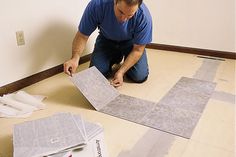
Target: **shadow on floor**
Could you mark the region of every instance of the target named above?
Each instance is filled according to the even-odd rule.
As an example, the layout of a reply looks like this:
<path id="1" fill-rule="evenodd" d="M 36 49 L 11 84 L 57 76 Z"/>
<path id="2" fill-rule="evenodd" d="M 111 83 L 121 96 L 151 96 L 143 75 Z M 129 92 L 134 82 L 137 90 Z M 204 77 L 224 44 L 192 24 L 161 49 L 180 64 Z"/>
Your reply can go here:
<path id="1" fill-rule="evenodd" d="M 13 139 L 12 135 L 6 135 L 8 136 L 0 137 L 0 147 L 1 145 L 0 150 L 0 157 L 13 157 L 13 141 L 12 137 Z M 4 154 L 1 153 L 4 152 Z"/>
<path id="2" fill-rule="evenodd" d="M 57 105 L 72 106 L 77 107 L 90 110 L 95 110 L 92 106 L 82 94 L 76 87 L 72 86 L 60 85 L 57 89 L 53 90 L 48 98 L 45 102 L 48 103 L 59 104 Z"/>

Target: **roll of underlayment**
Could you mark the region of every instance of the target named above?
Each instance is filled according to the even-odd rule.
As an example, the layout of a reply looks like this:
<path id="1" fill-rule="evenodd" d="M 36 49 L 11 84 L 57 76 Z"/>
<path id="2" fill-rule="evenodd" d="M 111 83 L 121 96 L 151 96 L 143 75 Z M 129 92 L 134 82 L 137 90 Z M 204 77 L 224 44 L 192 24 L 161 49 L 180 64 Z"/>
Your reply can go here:
<path id="1" fill-rule="evenodd" d="M 31 112 L 35 110 L 37 110 L 37 108 L 31 105 L 25 104 L 15 100 L 10 97 L 4 96 L 2 97 L 0 97 L 0 103 L 5 104 L 5 105 L 13 108 L 20 111 Z"/>
<path id="2" fill-rule="evenodd" d="M 9 116 L 16 116 L 18 114 L 19 110 L 16 109 L 9 106 L 5 104 L 0 103 L 0 117 L 3 117 L 8 115 Z"/>
<path id="3" fill-rule="evenodd" d="M 40 101 L 40 100 L 29 94 L 23 91 L 19 91 L 14 95 L 14 99 L 20 102 L 31 105 L 37 108 L 38 109 L 43 109 L 45 108 L 45 104 Z"/>
<path id="4" fill-rule="evenodd" d="M 43 109 L 45 108 L 45 104 L 41 101 L 45 98 L 44 96 L 36 97 L 33 96 L 23 91 L 19 91 L 16 93 L 4 95 L 3 97 L 0 97 L 0 117 L 28 117 L 32 112 L 38 110 Z"/>

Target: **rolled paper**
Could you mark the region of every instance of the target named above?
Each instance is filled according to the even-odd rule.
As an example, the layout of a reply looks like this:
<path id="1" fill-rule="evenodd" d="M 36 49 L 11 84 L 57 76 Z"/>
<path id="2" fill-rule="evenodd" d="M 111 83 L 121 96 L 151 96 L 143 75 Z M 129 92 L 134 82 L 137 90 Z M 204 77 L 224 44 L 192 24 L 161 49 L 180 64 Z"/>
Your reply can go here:
<path id="1" fill-rule="evenodd" d="M 38 109 L 43 109 L 45 108 L 45 104 L 43 103 L 39 100 L 33 96 L 23 91 L 19 91 L 14 95 L 14 99 L 15 99 L 20 102 L 27 104 L 28 104 L 37 108 Z"/>

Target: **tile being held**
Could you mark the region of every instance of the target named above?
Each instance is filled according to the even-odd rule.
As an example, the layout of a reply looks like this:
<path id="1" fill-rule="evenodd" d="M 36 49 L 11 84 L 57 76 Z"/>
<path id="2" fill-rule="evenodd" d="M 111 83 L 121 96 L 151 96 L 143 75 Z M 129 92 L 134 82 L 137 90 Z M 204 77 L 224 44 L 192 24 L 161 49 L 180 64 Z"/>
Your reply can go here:
<path id="1" fill-rule="evenodd" d="M 92 105 L 96 110 L 99 110 L 105 106 L 110 102 L 120 95 L 119 93 L 109 82 L 95 67 L 92 67 L 88 69 L 80 72 L 74 75 L 73 76 L 71 79 L 72 81 Z"/>

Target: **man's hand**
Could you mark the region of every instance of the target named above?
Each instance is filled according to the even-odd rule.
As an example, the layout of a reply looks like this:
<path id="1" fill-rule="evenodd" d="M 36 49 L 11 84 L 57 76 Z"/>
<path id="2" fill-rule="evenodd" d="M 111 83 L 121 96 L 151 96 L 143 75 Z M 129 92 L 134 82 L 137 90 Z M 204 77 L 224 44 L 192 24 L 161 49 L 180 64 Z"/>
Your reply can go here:
<path id="1" fill-rule="evenodd" d="M 111 85 L 115 86 L 113 87 L 118 87 L 123 85 L 123 79 L 124 75 L 130 68 L 136 64 L 144 52 L 145 46 L 146 45 L 137 45 L 135 43 L 132 50 L 120 68 L 115 74 L 114 78 L 111 81 Z"/>
<path id="2" fill-rule="evenodd" d="M 80 57 L 84 49 L 86 44 L 89 37 L 89 36 L 84 35 L 78 31 L 75 36 L 73 40 L 72 47 L 72 58 L 66 62 L 64 64 L 64 72 L 69 75 L 72 76 L 73 73 L 75 73 L 79 63 Z"/>
<path id="3" fill-rule="evenodd" d="M 72 74 L 76 72 L 77 66 L 78 68 L 79 59 L 75 59 L 73 58 L 64 63 L 64 72 L 69 75 L 72 76 Z"/>
<path id="4" fill-rule="evenodd" d="M 113 85 L 115 87 L 119 87 L 123 85 L 123 80 L 124 74 L 122 72 L 118 71 L 117 71 L 114 76 L 114 77 L 111 81 L 111 85 Z"/>

